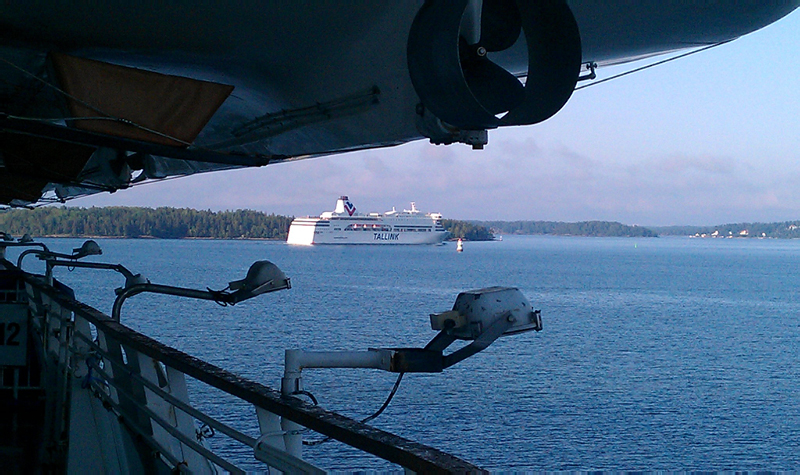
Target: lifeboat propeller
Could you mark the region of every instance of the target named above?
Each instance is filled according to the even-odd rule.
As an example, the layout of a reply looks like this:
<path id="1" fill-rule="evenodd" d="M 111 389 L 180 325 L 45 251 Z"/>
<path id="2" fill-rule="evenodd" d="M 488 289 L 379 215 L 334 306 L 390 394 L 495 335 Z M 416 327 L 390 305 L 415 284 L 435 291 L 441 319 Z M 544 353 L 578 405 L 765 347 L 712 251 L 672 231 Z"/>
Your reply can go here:
<path id="1" fill-rule="evenodd" d="M 536 124 L 552 116 L 565 105 L 574 90 L 581 68 L 581 43 L 577 23 L 565 0 L 478 0 L 478 19 L 472 22 L 479 34 L 465 26 L 465 11 L 476 4 L 476 0 L 428 0 L 418 13 L 411 27 L 407 49 L 409 73 L 414 87 L 424 106 L 439 119 L 460 129 L 475 130 L 494 128 L 499 126 Z M 513 74 L 489 58 L 490 54 L 508 49 L 518 41 L 520 32 L 524 32 L 528 53 L 528 64 L 525 85 Z"/>

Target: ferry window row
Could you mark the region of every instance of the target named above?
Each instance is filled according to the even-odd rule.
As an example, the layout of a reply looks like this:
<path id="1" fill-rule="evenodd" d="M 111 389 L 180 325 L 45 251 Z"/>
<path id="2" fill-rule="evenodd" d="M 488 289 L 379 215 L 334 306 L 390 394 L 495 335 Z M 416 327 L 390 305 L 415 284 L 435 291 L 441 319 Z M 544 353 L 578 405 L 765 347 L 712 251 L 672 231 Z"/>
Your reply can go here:
<path id="1" fill-rule="evenodd" d="M 387 232 L 391 231 L 391 226 L 372 224 L 351 224 L 344 228 L 344 231 L 360 231 Z"/>

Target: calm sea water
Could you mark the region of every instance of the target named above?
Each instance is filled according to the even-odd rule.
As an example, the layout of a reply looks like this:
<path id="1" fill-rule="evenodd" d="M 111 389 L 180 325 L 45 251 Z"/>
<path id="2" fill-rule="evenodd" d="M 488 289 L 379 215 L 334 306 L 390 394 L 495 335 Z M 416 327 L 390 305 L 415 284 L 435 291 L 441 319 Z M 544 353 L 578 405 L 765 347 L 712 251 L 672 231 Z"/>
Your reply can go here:
<path id="1" fill-rule="evenodd" d="M 372 424 L 403 436 L 439 448 L 491 470 L 800 470 L 800 253 L 799 241 L 521 237 L 508 237 L 502 242 L 468 243 L 459 255 L 452 244 L 439 247 L 294 247 L 274 242 L 138 240 L 100 240 L 106 262 L 121 263 L 158 283 L 219 290 L 244 275 L 251 261 L 271 259 L 292 279 L 293 289 L 265 295 L 230 308 L 172 297 L 141 295 L 129 300 L 123 309 L 122 322 L 161 341 L 269 386 L 279 388 L 284 349 L 335 350 L 424 345 L 436 334 L 430 329 L 428 313 L 450 309 L 459 291 L 495 285 L 518 286 L 542 313 L 544 331 L 503 338 L 484 351 L 438 375 L 407 374 L 391 406 Z M 304 383 L 324 407 L 361 419 L 379 407 L 394 383 L 395 375 L 374 370 L 305 370 Z M 56 276 L 74 288 L 79 298 L 108 314 L 121 278 L 118 274 L 61 268 Z M 305 449 L 308 460 L 332 470 L 387 468 L 382 462 L 333 442 Z M 197 396 L 194 401 L 247 431 L 254 431 L 253 409 L 208 391 Z M 48 243 L 57 250 L 78 246 L 79 240 L 53 240 Z M 30 270 L 41 264 L 32 260 L 25 265 Z"/>

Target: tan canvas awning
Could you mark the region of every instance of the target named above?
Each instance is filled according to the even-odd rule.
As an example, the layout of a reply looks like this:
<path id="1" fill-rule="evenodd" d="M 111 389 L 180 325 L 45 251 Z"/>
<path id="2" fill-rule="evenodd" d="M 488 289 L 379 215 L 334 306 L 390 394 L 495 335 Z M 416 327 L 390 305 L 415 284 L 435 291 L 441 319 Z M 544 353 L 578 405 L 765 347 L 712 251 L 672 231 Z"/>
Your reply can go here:
<path id="1" fill-rule="evenodd" d="M 72 97 L 67 100 L 71 115 L 75 117 L 108 117 L 128 121 L 140 127 L 113 120 L 73 120 L 69 125 L 86 130 L 165 145 L 182 146 L 193 142 L 202 129 L 233 90 L 233 86 L 164 74 L 51 52 L 50 57 L 60 87 Z M 146 128 L 159 133 L 148 132 Z"/>

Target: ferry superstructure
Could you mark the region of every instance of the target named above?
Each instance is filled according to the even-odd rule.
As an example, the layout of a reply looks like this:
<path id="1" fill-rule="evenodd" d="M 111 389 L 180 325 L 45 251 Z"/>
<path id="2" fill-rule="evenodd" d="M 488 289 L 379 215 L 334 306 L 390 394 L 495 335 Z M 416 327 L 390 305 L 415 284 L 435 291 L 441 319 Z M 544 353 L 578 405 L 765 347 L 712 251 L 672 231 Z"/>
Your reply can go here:
<path id="1" fill-rule="evenodd" d="M 334 211 L 328 211 L 317 217 L 306 217 L 294 219 L 290 226 L 287 243 L 301 245 L 324 244 L 437 244 L 442 242 L 448 234 L 442 223 L 442 215 L 438 213 L 423 213 L 417 209 L 415 203 L 411 202 L 411 209 L 401 211 L 393 210 L 383 213 L 359 214 L 347 196 L 341 196 L 338 200 Z"/>

